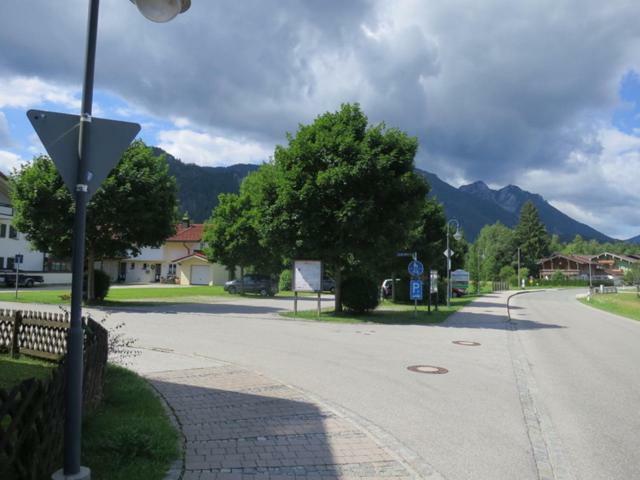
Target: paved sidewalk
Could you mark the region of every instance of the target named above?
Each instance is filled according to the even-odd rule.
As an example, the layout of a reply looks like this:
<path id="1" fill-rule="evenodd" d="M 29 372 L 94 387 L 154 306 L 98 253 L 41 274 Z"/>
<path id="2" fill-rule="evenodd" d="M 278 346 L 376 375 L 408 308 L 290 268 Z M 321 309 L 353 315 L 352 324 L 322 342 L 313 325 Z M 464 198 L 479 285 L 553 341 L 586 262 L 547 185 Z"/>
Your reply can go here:
<path id="1" fill-rule="evenodd" d="M 383 478 L 389 480 L 417 478 L 396 456 L 376 442 L 370 435 L 348 419 L 308 399 L 302 392 L 253 372 L 233 366 L 224 366 L 147 374 L 148 378 L 163 396 L 175 413 L 185 438 L 185 464 L 184 479 L 283 479 L 290 480 L 295 478 L 340 479 L 352 478 L 363 479 Z"/>

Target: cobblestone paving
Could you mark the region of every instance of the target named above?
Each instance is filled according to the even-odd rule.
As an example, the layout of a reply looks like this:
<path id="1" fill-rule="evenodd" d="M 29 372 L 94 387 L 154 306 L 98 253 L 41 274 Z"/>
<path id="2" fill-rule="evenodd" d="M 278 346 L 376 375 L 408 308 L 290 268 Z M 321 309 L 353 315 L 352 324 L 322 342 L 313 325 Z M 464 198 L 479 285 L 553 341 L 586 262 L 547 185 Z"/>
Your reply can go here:
<path id="1" fill-rule="evenodd" d="M 291 480 L 299 478 L 326 479 L 375 479 L 396 480 L 414 478 L 413 474 L 390 453 L 352 422 L 319 405 L 313 403 L 297 390 L 275 382 L 258 374 L 237 367 L 223 366 L 212 368 L 174 371 L 152 374 L 149 379 L 161 393 L 175 413 L 185 437 L 185 480 L 232 479 L 274 479 Z"/>

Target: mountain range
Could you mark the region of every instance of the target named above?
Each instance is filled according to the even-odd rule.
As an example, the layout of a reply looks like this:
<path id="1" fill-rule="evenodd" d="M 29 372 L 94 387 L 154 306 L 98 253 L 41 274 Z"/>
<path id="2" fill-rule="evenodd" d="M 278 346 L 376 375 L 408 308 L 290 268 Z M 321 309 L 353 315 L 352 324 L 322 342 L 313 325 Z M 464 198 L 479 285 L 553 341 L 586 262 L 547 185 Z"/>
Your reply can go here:
<path id="1" fill-rule="evenodd" d="M 532 201 L 538 210 L 540 217 L 550 234 L 557 234 L 562 241 L 570 241 L 578 234 L 588 240 L 594 239 L 600 242 L 610 242 L 616 240 L 583 223 L 576 221 L 551 205 L 540 195 L 528 192 L 512 184 L 498 190 L 491 189 L 484 182 L 479 181 L 456 188 L 440 179 L 437 175 L 420 169 L 415 170 L 428 181 L 431 187 L 429 195 L 434 197 L 443 204 L 447 218 L 457 218 L 468 241 L 473 241 L 484 226 L 498 221 L 509 227 L 513 227 L 518 223 L 520 209 L 525 202 Z M 236 193 L 244 177 L 260 167 L 252 164 L 239 164 L 226 167 L 208 167 L 184 163 L 162 149 L 154 148 L 154 154 L 164 154 L 168 162 L 170 173 L 176 178 L 181 212 L 187 212 L 194 222 L 202 222 L 209 218 L 218 201 L 219 193 Z M 626 241 L 640 244 L 640 235 Z"/>

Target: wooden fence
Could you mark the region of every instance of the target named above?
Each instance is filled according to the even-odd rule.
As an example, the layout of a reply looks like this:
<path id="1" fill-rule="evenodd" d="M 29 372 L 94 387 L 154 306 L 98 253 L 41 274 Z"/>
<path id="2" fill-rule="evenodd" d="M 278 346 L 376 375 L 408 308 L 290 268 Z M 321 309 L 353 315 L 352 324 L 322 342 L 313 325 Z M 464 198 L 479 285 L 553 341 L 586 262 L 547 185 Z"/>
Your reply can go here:
<path id="1" fill-rule="evenodd" d="M 0 311 L 0 346 L 8 347 L 15 356 L 19 353 L 60 361 L 49 379 L 44 380 L 28 379 L 9 390 L 0 389 L 0 479 L 37 480 L 48 478 L 61 465 L 64 416 L 64 391 L 65 387 L 64 358 L 69 320 L 67 315 L 28 311 Z M 85 336 L 83 402 L 85 411 L 95 408 L 102 398 L 104 379 L 108 350 L 108 333 L 101 325 L 90 318 L 83 318 Z"/>

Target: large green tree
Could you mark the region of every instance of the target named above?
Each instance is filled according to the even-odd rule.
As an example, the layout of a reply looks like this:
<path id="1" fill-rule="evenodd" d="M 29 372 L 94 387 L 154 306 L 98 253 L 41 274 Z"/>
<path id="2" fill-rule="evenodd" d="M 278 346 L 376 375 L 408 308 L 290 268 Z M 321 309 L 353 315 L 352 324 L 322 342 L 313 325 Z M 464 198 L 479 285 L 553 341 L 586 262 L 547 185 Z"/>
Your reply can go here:
<path id="1" fill-rule="evenodd" d="M 273 163 L 274 173 L 273 182 L 265 182 L 268 188 L 275 186 L 275 196 L 270 203 L 264 205 L 261 227 L 263 238 L 270 244 L 279 247 L 284 258 L 321 259 L 334 275 L 336 282 L 335 311 L 341 311 L 341 279 L 344 273 L 366 270 L 370 272 L 396 252 L 405 241 L 423 205 L 426 188 L 424 180 L 414 173 L 414 158 L 418 145 L 417 140 L 394 128 L 388 128 L 383 124 L 369 125 L 368 120 L 357 104 L 344 104 L 338 112 L 320 115 L 311 125 L 301 125 L 295 135 L 288 135 L 288 145 L 276 147 Z"/>
<path id="2" fill-rule="evenodd" d="M 277 249 L 264 240 L 261 229 L 265 207 L 270 202 L 262 196 L 269 192 L 270 175 L 273 166 L 265 165 L 262 169 L 249 175 L 242 183 L 238 194 L 220 194 L 218 203 L 205 227 L 203 239 L 206 244 L 205 251 L 211 260 L 225 265 L 228 269 L 233 270 L 236 266 L 240 267 L 242 278 L 245 268 L 252 267 L 261 273 L 278 274 L 282 263 Z"/>
<path id="3" fill-rule="evenodd" d="M 517 265 L 516 260 L 516 254 L 517 248 L 515 242 L 515 232 L 511 229 L 498 222 L 494 224 L 484 226 L 480 232 L 472 248 L 469 249 L 466 260 L 466 267 L 470 274 L 472 280 L 478 288 L 481 281 L 492 281 L 501 279 L 500 272 L 506 267 L 514 267 Z"/>
<path id="4" fill-rule="evenodd" d="M 534 204 L 530 200 L 523 205 L 520 214 L 520 219 L 515 231 L 516 247 L 520 247 L 521 251 L 521 263 L 535 275 L 538 271 L 538 261 L 550 253 L 550 244 L 551 240 L 544 225 L 541 221 L 537 210 Z"/>
<path id="5" fill-rule="evenodd" d="M 168 174 L 168 166 L 164 157 L 154 156 L 151 149 L 140 141 L 135 141 L 125 152 L 121 160 L 92 198 L 88 205 L 86 231 L 86 256 L 89 273 L 88 278 L 92 279 L 94 260 L 119 257 L 138 254 L 143 247 L 158 247 L 174 233 L 176 212 L 176 180 Z M 63 258 L 71 257 L 73 218 L 75 209 L 73 199 L 51 160 L 45 156 L 40 156 L 13 173 L 10 180 L 12 201 L 14 208 L 14 226 L 25 234 L 30 243 L 38 250 Z M 89 284 L 88 292 L 91 299 L 93 290 Z"/>

